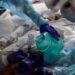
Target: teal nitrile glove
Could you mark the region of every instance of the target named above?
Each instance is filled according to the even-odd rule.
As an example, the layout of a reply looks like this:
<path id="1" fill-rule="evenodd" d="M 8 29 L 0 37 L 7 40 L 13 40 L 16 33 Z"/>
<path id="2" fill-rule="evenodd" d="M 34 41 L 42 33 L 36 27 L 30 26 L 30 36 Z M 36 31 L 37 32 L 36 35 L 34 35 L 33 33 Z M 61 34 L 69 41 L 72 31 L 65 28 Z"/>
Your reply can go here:
<path id="1" fill-rule="evenodd" d="M 44 33 L 44 39 L 43 37 L 40 33 L 39 37 L 38 35 L 35 41 L 36 45 L 40 52 L 42 52 L 44 56 L 44 62 L 49 64 L 53 64 L 54 65 L 53 63 L 57 62 L 56 61 L 56 59 L 57 61 L 60 55 L 60 53 L 64 47 L 64 42 L 60 37 L 59 40 L 55 40 L 49 33 Z"/>

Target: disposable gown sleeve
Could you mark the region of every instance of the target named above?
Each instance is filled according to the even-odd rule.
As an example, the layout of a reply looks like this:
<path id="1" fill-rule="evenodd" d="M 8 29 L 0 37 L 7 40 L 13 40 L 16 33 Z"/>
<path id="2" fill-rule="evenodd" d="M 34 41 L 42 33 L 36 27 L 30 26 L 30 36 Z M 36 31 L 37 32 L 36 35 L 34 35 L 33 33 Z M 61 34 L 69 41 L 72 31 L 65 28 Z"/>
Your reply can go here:
<path id="1" fill-rule="evenodd" d="M 43 19 L 39 13 L 35 11 L 35 10 L 30 2 L 30 0 L 7 0 L 9 1 L 17 7 L 20 7 L 25 14 L 37 25 L 39 26 L 42 25 L 42 24 L 48 22 L 44 19 Z M 39 10 L 38 9 L 38 11 L 39 11 Z"/>

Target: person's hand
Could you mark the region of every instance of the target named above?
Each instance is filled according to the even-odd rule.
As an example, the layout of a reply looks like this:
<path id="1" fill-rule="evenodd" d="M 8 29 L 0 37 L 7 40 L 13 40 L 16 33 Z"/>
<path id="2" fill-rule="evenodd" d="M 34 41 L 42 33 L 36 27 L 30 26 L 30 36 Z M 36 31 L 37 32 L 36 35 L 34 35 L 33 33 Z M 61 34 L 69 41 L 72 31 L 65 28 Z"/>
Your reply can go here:
<path id="1" fill-rule="evenodd" d="M 14 53 L 8 55 L 7 58 L 9 64 L 13 64 L 19 62 L 28 56 L 22 51 L 20 50 L 16 52 L 12 52 Z"/>
<path id="2" fill-rule="evenodd" d="M 33 65 L 33 64 L 32 60 L 31 60 L 27 58 L 28 59 L 24 59 L 19 63 L 15 66 L 15 67 L 17 74 L 18 75 L 20 74 L 25 75 L 33 75 L 35 68 Z"/>
<path id="3" fill-rule="evenodd" d="M 40 33 L 48 32 L 51 36 L 57 40 L 59 40 L 60 35 L 58 33 L 55 29 L 55 28 L 48 24 L 49 23 L 45 23 L 41 25 L 40 26 Z"/>

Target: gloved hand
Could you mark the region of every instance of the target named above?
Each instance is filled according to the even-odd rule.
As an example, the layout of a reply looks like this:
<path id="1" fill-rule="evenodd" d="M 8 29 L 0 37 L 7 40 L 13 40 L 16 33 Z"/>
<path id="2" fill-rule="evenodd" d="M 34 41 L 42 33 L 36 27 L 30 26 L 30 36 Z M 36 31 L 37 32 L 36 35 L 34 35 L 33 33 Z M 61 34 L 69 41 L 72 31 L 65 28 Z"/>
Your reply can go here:
<path id="1" fill-rule="evenodd" d="M 56 28 L 54 28 L 47 23 L 43 23 L 45 24 L 40 25 L 40 33 L 48 32 L 51 36 L 57 40 L 58 40 L 60 36 L 56 30 L 54 29 Z"/>
<path id="2" fill-rule="evenodd" d="M 34 69 L 35 69 L 33 65 L 33 63 L 30 59 L 26 58 L 28 59 L 24 59 L 19 63 L 15 66 L 16 75 L 33 75 Z"/>
<path id="3" fill-rule="evenodd" d="M 13 64 L 19 62 L 28 56 L 21 50 L 18 51 L 8 55 L 7 58 L 7 60 L 9 64 Z"/>

